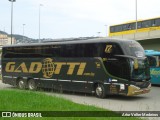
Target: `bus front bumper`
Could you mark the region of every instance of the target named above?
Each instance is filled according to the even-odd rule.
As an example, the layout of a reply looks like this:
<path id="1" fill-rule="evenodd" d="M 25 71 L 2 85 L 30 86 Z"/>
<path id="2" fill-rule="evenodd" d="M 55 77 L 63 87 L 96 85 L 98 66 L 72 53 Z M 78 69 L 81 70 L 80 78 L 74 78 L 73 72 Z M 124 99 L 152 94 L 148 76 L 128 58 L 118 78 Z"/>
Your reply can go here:
<path id="1" fill-rule="evenodd" d="M 149 93 L 151 89 L 151 84 L 146 88 L 140 89 L 140 88 L 133 85 L 128 86 L 128 92 L 127 96 L 130 96 L 142 94 Z"/>

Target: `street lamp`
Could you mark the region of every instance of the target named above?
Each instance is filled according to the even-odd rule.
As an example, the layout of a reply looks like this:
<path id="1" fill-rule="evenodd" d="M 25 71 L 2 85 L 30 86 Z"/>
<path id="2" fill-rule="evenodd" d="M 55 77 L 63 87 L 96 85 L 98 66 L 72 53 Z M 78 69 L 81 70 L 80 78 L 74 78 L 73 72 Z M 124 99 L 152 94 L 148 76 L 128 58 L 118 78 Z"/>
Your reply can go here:
<path id="1" fill-rule="evenodd" d="M 23 42 L 24 40 L 24 28 L 25 24 L 23 24 Z"/>
<path id="2" fill-rule="evenodd" d="M 135 27 L 137 33 L 137 0 L 135 0 L 135 12 L 136 22 Z"/>
<path id="3" fill-rule="evenodd" d="M 39 44 L 41 42 L 40 37 L 40 24 L 41 20 L 40 22 L 41 14 L 41 6 L 43 6 L 43 4 L 39 4 Z"/>
<path id="4" fill-rule="evenodd" d="M 105 25 L 106 29 L 106 37 L 108 37 L 107 31 L 108 33 L 108 27 L 109 26 Z"/>
<path id="5" fill-rule="evenodd" d="M 15 0 L 9 0 L 11 3 L 11 45 L 12 43 L 12 31 L 13 19 L 13 2 L 17 1 Z"/>

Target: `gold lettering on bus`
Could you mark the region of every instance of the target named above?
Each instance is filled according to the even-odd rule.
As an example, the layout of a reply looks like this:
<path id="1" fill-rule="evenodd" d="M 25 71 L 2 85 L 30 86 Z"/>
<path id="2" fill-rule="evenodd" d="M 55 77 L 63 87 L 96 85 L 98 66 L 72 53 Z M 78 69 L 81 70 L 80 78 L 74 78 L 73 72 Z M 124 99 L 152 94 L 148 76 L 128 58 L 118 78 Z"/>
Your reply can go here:
<path id="1" fill-rule="evenodd" d="M 15 66 L 15 62 L 9 62 L 6 64 L 5 71 L 8 72 L 14 72 Z"/>
<path id="2" fill-rule="evenodd" d="M 67 63 L 68 66 L 69 64 L 69 68 L 67 73 L 68 75 L 72 75 L 74 71 L 76 65 L 79 65 L 81 63 Z"/>
<path id="3" fill-rule="evenodd" d="M 86 67 L 86 62 L 54 62 L 51 58 L 47 58 L 42 61 L 44 62 L 31 62 L 30 64 L 28 63 L 23 62 L 18 65 L 18 68 L 17 66 L 16 68 L 17 64 L 16 62 L 8 62 L 6 65 L 5 70 L 6 72 L 25 73 L 39 73 L 41 70 L 43 74 L 43 77 L 47 78 L 51 78 L 53 74 L 58 74 L 62 73 L 61 70 L 62 69 L 64 68 L 62 67 L 68 66 L 68 68 L 66 72 L 67 75 L 71 75 L 76 72 L 78 73 L 75 75 L 84 75 L 84 71 Z M 76 67 L 79 70 L 75 71 Z M 26 67 L 28 66 L 29 68 Z"/>
<path id="4" fill-rule="evenodd" d="M 65 62 L 57 62 L 53 64 L 56 65 L 56 68 L 54 72 L 55 74 L 59 74 L 61 69 L 63 65 L 67 65 L 66 64 Z"/>
<path id="5" fill-rule="evenodd" d="M 111 53 L 112 51 L 112 45 L 106 45 L 105 52 L 107 53 Z"/>
<path id="6" fill-rule="evenodd" d="M 85 67 L 86 67 L 86 63 L 81 63 L 78 70 L 77 75 L 83 75 Z"/>
<path id="7" fill-rule="evenodd" d="M 32 62 L 30 66 L 29 73 L 39 73 L 41 71 L 42 67 L 42 63 L 38 62 Z"/>
<path id="8" fill-rule="evenodd" d="M 20 64 L 14 72 L 21 72 L 28 73 L 28 71 L 25 63 L 24 62 Z"/>

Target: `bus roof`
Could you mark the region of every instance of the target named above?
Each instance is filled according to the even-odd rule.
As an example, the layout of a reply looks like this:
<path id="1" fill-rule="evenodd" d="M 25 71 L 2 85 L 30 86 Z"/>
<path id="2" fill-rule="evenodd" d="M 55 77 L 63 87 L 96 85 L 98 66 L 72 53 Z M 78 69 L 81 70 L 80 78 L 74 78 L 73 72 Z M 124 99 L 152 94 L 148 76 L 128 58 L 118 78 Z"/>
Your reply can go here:
<path id="1" fill-rule="evenodd" d="M 90 43 L 100 43 L 111 42 L 120 43 L 126 41 L 136 41 L 134 40 L 128 40 L 120 39 L 110 38 L 98 37 L 100 38 L 95 38 L 87 39 L 83 38 L 79 39 L 75 38 L 77 39 L 54 39 L 54 41 L 52 41 L 41 43 L 24 44 L 19 44 L 9 45 L 3 46 L 3 48 L 8 47 L 16 47 L 31 46 L 38 46 L 53 45 L 68 44 L 75 44 Z"/>

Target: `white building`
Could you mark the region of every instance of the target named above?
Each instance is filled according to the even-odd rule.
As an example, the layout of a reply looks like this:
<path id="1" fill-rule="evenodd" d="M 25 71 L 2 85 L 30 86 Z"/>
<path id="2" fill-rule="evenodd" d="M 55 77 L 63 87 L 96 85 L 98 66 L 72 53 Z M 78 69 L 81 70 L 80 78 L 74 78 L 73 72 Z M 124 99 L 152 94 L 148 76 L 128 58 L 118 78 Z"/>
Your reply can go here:
<path id="1" fill-rule="evenodd" d="M 16 39 L 13 37 L 12 38 L 12 43 L 11 41 L 11 37 L 10 37 L 6 34 L 4 34 L 0 33 L 0 46 L 9 45 L 11 45 L 11 43 L 14 44 L 16 43 Z"/>

